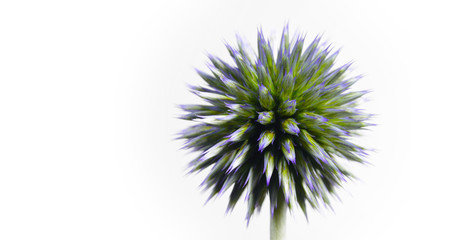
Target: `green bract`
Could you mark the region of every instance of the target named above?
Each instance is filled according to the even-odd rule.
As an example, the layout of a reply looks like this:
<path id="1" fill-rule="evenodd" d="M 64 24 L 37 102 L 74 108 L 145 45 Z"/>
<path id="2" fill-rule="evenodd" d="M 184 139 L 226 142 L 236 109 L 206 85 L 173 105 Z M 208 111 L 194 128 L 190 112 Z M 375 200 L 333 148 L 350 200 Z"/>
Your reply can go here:
<path id="1" fill-rule="evenodd" d="M 258 35 L 258 50 L 255 56 L 249 54 L 240 39 L 236 48 L 226 45 L 234 63 L 228 63 L 214 56 L 209 56 L 212 67 L 209 73 L 197 71 L 207 85 L 190 87 L 193 93 L 205 100 L 204 105 L 183 105 L 179 106 L 187 113 L 180 118 L 194 121 L 195 125 L 181 132 L 180 138 L 186 139 L 185 148 L 200 152 L 200 156 L 190 162 L 191 172 L 208 169 L 208 175 L 203 183 L 205 187 L 211 189 L 211 197 L 230 189 L 228 210 L 232 209 L 245 191 L 248 208 L 248 220 L 255 211 L 259 209 L 268 195 L 272 213 L 278 205 L 286 204 L 290 208 L 297 204 L 306 214 L 307 204 L 316 209 L 320 203 L 329 204 L 329 197 L 341 183 L 352 176 L 338 161 L 342 159 L 363 163 L 364 148 L 350 142 L 350 135 L 372 124 L 364 122 L 370 117 L 356 108 L 358 99 L 366 93 L 365 91 L 355 92 L 348 89 L 360 77 L 346 77 L 346 71 L 350 65 L 333 67 L 338 52 L 331 54 L 331 48 L 323 46 L 318 36 L 304 49 L 304 37 L 298 36 L 290 42 L 285 28 L 277 54 L 273 53 L 272 47 L 260 31 Z"/>

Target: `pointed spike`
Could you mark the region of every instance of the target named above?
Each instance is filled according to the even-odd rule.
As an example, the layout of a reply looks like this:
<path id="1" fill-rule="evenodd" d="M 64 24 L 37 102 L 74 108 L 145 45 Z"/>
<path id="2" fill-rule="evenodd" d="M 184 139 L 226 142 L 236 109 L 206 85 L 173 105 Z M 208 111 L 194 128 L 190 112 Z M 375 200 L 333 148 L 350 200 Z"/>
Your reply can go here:
<path id="1" fill-rule="evenodd" d="M 268 151 L 269 152 L 265 152 L 264 156 L 265 168 L 265 173 L 267 186 L 269 186 L 270 181 L 272 174 L 274 170 L 275 163 L 274 162 L 274 157 L 272 152 Z"/>
<path id="2" fill-rule="evenodd" d="M 264 85 L 260 85 L 259 88 L 259 99 L 261 106 L 268 110 L 272 110 L 274 108 L 275 104 L 274 98 L 273 97 L 268 90 Z"/>
<path id="3" fill-rule="evenodd" d="M 296 100 L 285 100 L 280 106 L 278 110 L 279 114 L 281 114 L 281 116 L 291 116 L 295 113 L 297 109 L 296 108 L 297 103 Z"/>
<path id="4" fill-rule="evenodd" d="M 251 125 L 249 122 L 238 129 L 228 136 L 229 139 L 226 140 L 226 142 L 233 142 L 242 140 L 242 138 L 246 132 L 250 129 Z"/>
<path id="5" fill-rule="evenodd" d="M 295 151 L 294 146 L 292 142 L 289 138 L 286 138 L 282 143 L 282 150 L 284 155 L 287 160 L 293 163 L 295 163 Z"/>
<path id="6" fill-rule="evenodd" d="M 274 131 L 269 130 L 262 133 L 259 138 L 259 151 L 262 152 L 264 148 L 266 148 L 268 145 L 273 143 L 275 136 L 275 135 Z"/>
<path id="7" fill-rule="evenodd" d="M 267 125 L 273 122 L 274 118 L 274 113 L 271 111 L 267 111 L 263 112 L 259 112 L 259 115 L 257 120 L 260 124 Z"/>
<path id="8" fill-rule="evenodd" d="M 299 127 L 298 126 L 298 122 L 297 122 L 292 118 L 288 118 L 282 122 L 282 127 L 285 132 L 294 135 L 298 135 L 300 131 Z"/>

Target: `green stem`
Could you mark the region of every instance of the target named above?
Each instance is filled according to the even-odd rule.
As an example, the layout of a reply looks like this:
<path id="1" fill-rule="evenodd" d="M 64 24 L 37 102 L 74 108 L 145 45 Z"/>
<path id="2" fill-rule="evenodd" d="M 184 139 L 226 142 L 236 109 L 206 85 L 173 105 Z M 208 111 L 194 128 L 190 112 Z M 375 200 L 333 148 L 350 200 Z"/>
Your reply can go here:
<path id="1" fill-rule="evenodd" d="M 278 194 L 277 206 L 275 207 L 273 215 L 270 218 L 270 240 L 284 240 L 285 236 L 285 225 L 287 206 L 283 194 L 279 193 L 281 194 Z"/>

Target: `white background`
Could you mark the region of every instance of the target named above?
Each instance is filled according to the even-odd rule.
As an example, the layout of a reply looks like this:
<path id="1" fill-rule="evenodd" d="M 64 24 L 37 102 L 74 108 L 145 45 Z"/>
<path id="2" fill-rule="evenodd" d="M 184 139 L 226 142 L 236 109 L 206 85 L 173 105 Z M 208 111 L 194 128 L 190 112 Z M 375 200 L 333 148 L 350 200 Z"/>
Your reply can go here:
<path id="1" fill-rule="evenodd" d="M 199 101 L 186 90 L 186 83 L 196 84 L 201 82 L 194 71 L 195 67 L 205 69 L 206 52 L 226 58 L 225 41 L 232 43 L 237 32 L 255 46 L 257 28 L 261 26 L 266 34 L 277 40 L 283 25 L 289 21 L 291 30 L 306 33 L 308 41 L 319 33 L 336 47 L 341 47 L 340 63 L 355 60 L 355 72 L 367 75 L 356 87 L 374 90 L 365 106 L 371 112 L 378 114 L 375 120 L 378 125 L 359 140 L 376 150 L 369 158 L 373 166 L 352 166 L 360 181 L 347 184 L 341 192 L 343 202 L 335 202 L 334 211 L 310 212 L 309 224 L 298 211 L 287 219 L 287 239 L 461 239 L 460 226 L 461 218 L 460 169 L 462 159 L 460 155 L 460 65 L 461 43 L 459 6 L 454 2 L 439 1 L 435 4 L 418 1 L 115 1 L 1 1 L 0 6 L 0 239 L 269 239 L 268 204 L 252 220 L 248 228 L 244 220 L 246 207 L 242 202 L 233 213 L 225 216 L 227 197 L 220 198 L 203 205 L 208 195 L 198 190 L 202 175 L 185 175 L 185 167 L 192 155 L 179 149 L 181 142 L 171 140 L 187 123 L 174 118 L 179 112 L 174 105 Z"/>

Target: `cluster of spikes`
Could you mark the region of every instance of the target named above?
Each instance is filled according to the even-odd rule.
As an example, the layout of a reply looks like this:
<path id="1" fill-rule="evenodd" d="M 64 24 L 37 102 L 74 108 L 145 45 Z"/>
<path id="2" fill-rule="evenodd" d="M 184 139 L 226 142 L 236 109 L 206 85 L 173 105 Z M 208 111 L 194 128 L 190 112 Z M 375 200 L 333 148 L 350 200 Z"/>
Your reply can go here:
<path id="1" fill-rule="evenodd" d="M 206 103 L 199 105 L 179 105 L 186 112 L 180 119 L 193 120 L 195 124 L 179 133 L 179 139 L 186 139 L 183 148 L 201 153 L 190 164 L 190 172 L 199 172 L 208 168 L 208 174 L 201 186 L 211 190 L 209 199 L 230 189 L 228 211 L 232 210 L 243 194 L 248 205 L 247 222 L 255 212 L 260 210 L 265 198 L 269 196 L 271 212 L 280 204 L 285 204 L 291 209 L 297 204 L 307 216 L 307 205 L 314 209 L 322 205 L 330 206 L 329 196 L 336 195 L 336 190 L 345 181 L 355 177 L 338 163 L 340 159 L 363 163 L 366 153 L 364 148 L 351 142 L 350 138 L 372 124 L 366 121 L 372 116 L 364 113 L 357 107 L 359 99 L 368 91 L 353 91 L 349 89 L 361 76 L 350 77 L 344 76 L 351 63 L 338 67 L 333 67 L 338 51 L 332 53 L 332 49 L 317 37 L 304 49 L 304 36 L 299 35 L 291 42 L 288 36 L 288 26 L 283 31 L 279 49 L 275 55 L 269 42 L 259 29 L 258 36 L 258 53 L 250 54 L 245 44 L 238 38 L 237 48 L 226 46 L 234 62 L 229 63 L 210 55 L 210 73 L 197 71 L 206 84 L 205 86 L 189 86 L 191 92 L 203 99 Z"/>

